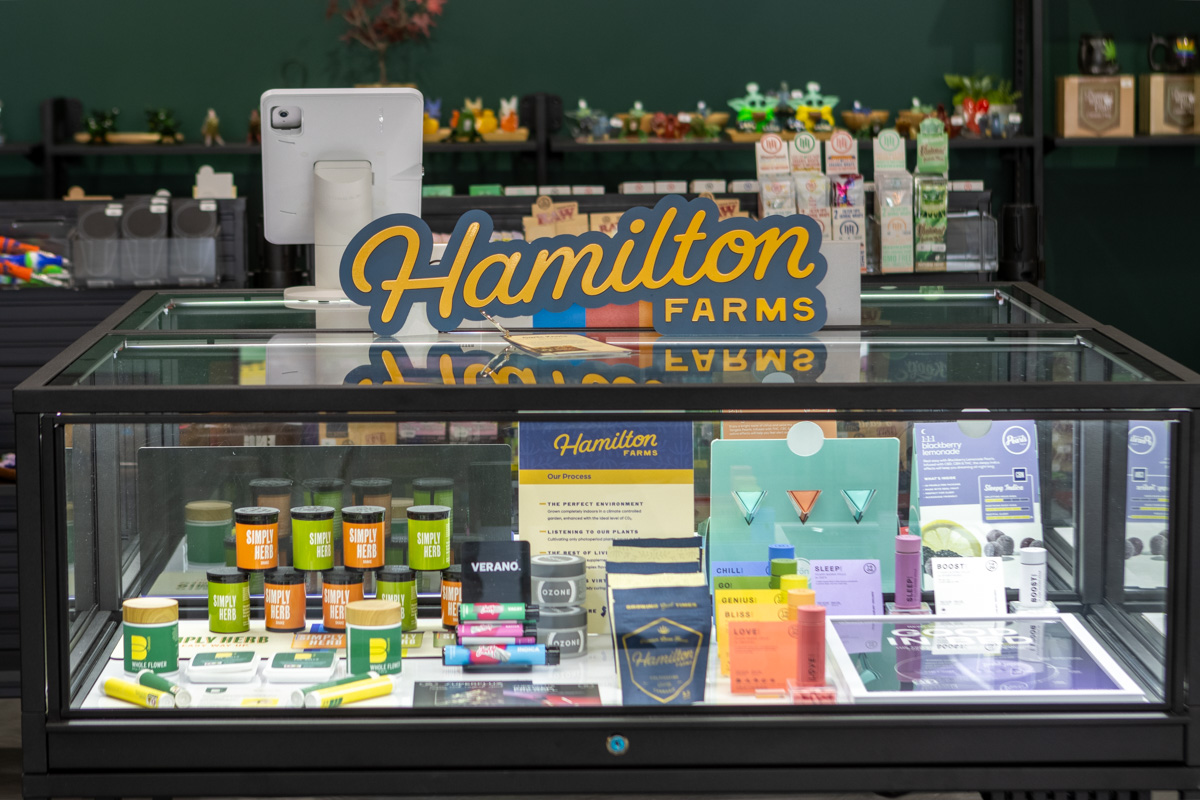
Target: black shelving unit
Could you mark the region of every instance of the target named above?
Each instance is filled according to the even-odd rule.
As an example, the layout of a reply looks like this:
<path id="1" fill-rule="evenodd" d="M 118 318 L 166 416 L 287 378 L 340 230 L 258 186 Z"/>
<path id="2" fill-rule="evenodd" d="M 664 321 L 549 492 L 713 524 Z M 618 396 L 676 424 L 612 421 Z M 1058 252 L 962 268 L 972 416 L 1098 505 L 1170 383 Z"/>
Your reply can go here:
<path id="1" fill-rule="evenodd" d="M 1200 146 L 1200 135 L 1141 135 L 1130 137 L 1047 137 L 1045 141 L 1047 152 L 1060 148 L 1098 148 L 1111 147 L 1124 148 L 1137 147 L 1168 148 L 1195 147 Z"/>

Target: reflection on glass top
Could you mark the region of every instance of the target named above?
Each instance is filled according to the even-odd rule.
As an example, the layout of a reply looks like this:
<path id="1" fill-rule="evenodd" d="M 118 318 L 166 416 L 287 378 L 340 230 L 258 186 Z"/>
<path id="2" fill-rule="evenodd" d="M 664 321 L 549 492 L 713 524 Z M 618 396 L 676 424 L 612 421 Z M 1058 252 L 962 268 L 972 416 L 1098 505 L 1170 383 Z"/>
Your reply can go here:
<path id="1" fill-rule="evenodd" d="M 483 385 L 506 384 L 583 385 L 587 384 L 920 383 L 1009 383 L 1170 381 L 1178 379 L 1095 334 L 1063 330 L 984 332 L 874 330 L 825 331 L 813 337 L 788 339 L 670 339 L 649 331 L 592 331 L 588 337 L 622 349 L 608 358 L 583 358 L 557 354 L 538 356 L 513 346 L 495 331 L 463 332 L 399 340 L 366 334 L 301 332 L 192 335 L 170 334 L 107 335 L 53 380 L 56 385 L 215 386 L 252 385 Z"/>
<path id="2" fill-rule="evenodd" d="M 1070 323 L 1070 319 L 1017 287 L 994 287 L 966 288 L 925 287 L 921 288 L 884 287 L 862 290 L 862 321 L 864 325 L 913 325 L 917 326 Z M 308 330 L 331 327 L 318 322 L 316 305 L 283 300 L 282 292 L 251 292 L 174 295 L 167 293 L 157 294 L 117 327 L 123 330 L 171 331 L 265 330 Z M 346 301 L 345 306 L 352 310 L 360 308 Z"/>

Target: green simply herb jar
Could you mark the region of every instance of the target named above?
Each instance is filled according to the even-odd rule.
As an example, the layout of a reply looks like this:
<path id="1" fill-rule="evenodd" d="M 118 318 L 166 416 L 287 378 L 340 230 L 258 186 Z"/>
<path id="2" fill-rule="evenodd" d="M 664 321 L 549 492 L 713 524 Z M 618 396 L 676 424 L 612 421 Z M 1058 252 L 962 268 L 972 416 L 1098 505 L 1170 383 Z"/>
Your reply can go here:
<path id="1" fill-rule="evenodd" d="M 305 571 L 323 571 L 333 568 L 334 518 L 338 510 L 329 506 L 302 506 L 290 509 L 292 525 L 292 547 L 293 565 L 295 569 Z"/>
<path id="2" fill-rule="evenodd" d="M 442 505 L 414 505 L 407 509 L 408 529 L 409 567 L 419 571 L 442 570 L 450 566 L 450 508 Z"/>
<path id="3" fill-rule="evenodd" d="M 414 570 L 405 566 L 387 565 L 377 573 L 377 599 L 393 601 L 401 605 L 401 627 L 405 632 L 417 629 L 417 595 L 416 576 Z"/>
<path id="4" fill-rule="evenodd" d="M 234 567 L 217 567 L 207 571 L 209 628 L 212 633 L 246 633 L 250 627 L 250 596 L 249 577 L 247 573 Z"/>

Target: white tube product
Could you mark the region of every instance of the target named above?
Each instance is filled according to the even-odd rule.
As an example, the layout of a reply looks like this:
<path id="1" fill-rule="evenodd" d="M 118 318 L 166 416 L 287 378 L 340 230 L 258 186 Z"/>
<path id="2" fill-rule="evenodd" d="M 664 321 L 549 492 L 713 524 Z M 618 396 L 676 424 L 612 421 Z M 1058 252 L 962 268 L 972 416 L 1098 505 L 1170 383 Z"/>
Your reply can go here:
<path id="1" fill-rule="evenodd" d="M 1019 602 L 1023 608 L 1040 608 L 1046 604 L 1046 552 L 1045 548 L 1028 547 L 1022 549 L 1020 554 L 1021 566 L 1021 581 L 1019 589 Z"/>

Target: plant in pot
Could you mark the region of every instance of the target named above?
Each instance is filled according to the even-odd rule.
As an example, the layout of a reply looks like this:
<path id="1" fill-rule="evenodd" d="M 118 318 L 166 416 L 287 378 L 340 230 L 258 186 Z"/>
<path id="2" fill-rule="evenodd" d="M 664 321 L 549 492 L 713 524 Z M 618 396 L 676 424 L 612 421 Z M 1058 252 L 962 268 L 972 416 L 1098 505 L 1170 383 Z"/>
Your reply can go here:
<path id="1" fill-rule="evenodd" d="M 329 0 L 326 10 L 326 19 L 339 15 L 347 25 L 347 31 L 340 37 L 343 42 L 361 44 L 375 55 L 379 71 L 379 86 L 396 85 L 388 83 L 387 66 L 387 54 L 392 45 L 410 41 L 430 38 L 437 17 L 443 13 L 446 0 Z"/>
<path id="2" fill-rule="evenodd" d="M 955 112 L 963 116 L 965 126 L 975 135 L 980 134 L 979 119 L 988 113 L 999 114 L 1002 119 L 1007 119 L 1008 114 L 1016 110 L 1015 103 L 1021 96 L 1020 91 L 1014 91 L 1011 80 L 1000 80 L 991 75 L 973 76 L 947 74 L 943 76 L 948 87 L 956 92 L 952 99 L 955 106 Z"/>

